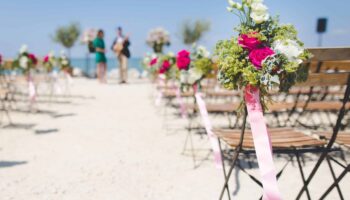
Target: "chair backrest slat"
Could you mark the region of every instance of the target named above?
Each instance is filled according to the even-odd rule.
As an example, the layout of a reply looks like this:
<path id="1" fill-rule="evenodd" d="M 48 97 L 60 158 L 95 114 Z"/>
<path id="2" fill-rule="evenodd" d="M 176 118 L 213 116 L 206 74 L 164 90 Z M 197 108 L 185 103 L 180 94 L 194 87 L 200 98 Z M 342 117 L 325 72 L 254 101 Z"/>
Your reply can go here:
<path id="1" fill-rule="evenodd" d="M 350 47 L 344 47 L 340 48 L 310 48 L 308 49 L 313 55 L 312 61 L 339 61 L 350 60 Z"/>
<path id="2" fill-rule="evenodd" d="M 347 61 L 325 61 L 320 63 L 318 62 L 311 62 L 309 66 L 310 66 L 309 68 L 310 72 L 314 73 L 323 72 L 330 71 L 328 70 L 337 71 L 350 72 L 350 60 L 345 60 Z"/>
<path id="3" fill-rule="evenodd" d="M 297 84 L 297 86 L 311 87 L 322 86 L 322 87 L 329 86 L 343 86 L 347 85 L 350 73 L 312 73 L 310 74 L 309 75 L 307 81 L 302 83 Z"/>

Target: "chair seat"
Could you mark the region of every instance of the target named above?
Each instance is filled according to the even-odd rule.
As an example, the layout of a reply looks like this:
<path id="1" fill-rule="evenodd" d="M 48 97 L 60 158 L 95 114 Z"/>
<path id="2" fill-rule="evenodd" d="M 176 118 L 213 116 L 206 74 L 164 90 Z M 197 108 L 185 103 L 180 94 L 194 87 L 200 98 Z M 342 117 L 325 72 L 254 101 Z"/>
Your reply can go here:
<path id="1" fill-rule="evenodd" d="M 347 146 L 348 147 L 350 147 L 350 132 L 339 132 L 336 139 L 336 143 Z M 315 132 L 315 134 L 316 134 L 327 139 L 330 139 L 332 137 L 332 133 L 330 132 Z"/>
<path id="2" fill-rule="evenodd" d="M 163 97 L 166 98 L 176 98 L 177 94 L 176 96 L 176 90 L 167 90 L 163 92 Z M 190 97 L 194 96 L 194 93 L 192 92 L 183 92 L 179 95 L 181 95 L 181 97 Z"/>
<path id="3" fill-rule="evenodd" d="M 207 103 L 206 106 L 208 113 L 232 113 L 237 111 L 239 107 L 239 104 L 231 103 L 225 103 L 215 104 L 211 104 Z M 185 104 L 186 109 L 190 111 L 198 111 L 198 106 L 194 104 Z"/>
<path id="4" fill-rule="evenodd" d="M 268 130 L 270 134 L 271 138 L 272 145 L 274 149 L 295 148 L 318 147 L 325 146 L 326 142 L 317 139 L 311 136 L 306 135 L 301 132 L 286 128 L 277 128 L 273 129 Z M 218 129 L 213 131 L 216 136 L 224 141 L 233 148 L 236 148 L 239 143 L 241 132 L 241 130 Z M 243 148 L 248 149 L 254 149 L 254 143 L 252 134 L 250 130 L 246 130 L 245 133 L 243 143 Z"/>
<path id="5" fill-rule="evenodd" d="M 342 106 L 342 102 L 328 101 L 320 101 L 318 102 L 311 102 L 307 105 L 306 110 L 334 110 L 339 111 Z M 345 107 L 346 109 L 350 109 L 350 103 L 347 103 Z M 300 106 L 302 106 L 301 104 Z"/>
<path id="6" fill-rule="evenodd" d="M 206 91 L 205 94 L 206 96 L 213 97 L 232 97 L 240 95 L 240 93 L 236 91 L 224 91 L 226 90 L 220 91 L 216 91 L 212 90 L 214 91 Z"/>

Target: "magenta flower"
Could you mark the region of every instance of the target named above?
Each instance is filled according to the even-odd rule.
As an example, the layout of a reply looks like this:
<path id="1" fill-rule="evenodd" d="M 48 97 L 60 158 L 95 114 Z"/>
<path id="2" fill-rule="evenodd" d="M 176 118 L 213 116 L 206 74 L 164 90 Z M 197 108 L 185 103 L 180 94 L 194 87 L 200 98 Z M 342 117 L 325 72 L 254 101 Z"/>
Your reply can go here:
<path id="1" fill-rule="evenodd" d="M 254 37 L 256 33 L 254 32 L 250 34 L 243 34 L 239 36 L 238 41 L 239 45 L 246 49 L 250 51 L 254 49 L 259 48 L 259 45 L 260 47 L 262 43 L 257 39 L 259 38 Z"/>
<path id="2" fill-rule="evenodd" d="M 31 60 L 34 65 L 36 65 L 38 61 L 35 55 L 33 54 L 28 54 L 29 59 Z"/>
<path id="3" fill-rule="evenodd" d="M 183 50 L 179 52 L 178 52 L 176 64 L 177 64 L 179 70 L 188 70 L 188 68 L 191 62 L 190 56 L 190 52 L 187 51 L 187 50 Z"/>
<path id="4" fill-rule="evenodd" d="M 49 56 L 48 55 L 44 57 L 44 63 L 50 62 L 49 61 Z"/>
<path id="5" fill-rule="evenodd" d="M 151 60 L 150 65 L 151 66 L 155 65 L 155 63 L 156 65 L 158 61 L 157 58 L 155 58 Z"/>
<path id="6" fill-rule="evenodd" d="M 271 48 L 267 47 L 263 47 L 263 48 L 254 49 L 250 52 L 249 57 L 249 59 L 255 67 L 256 69 L 261 70 L 262 68 L 262 63 L 267 57 L 275 54 L 275 53 Z"/>
<path id="7" fill-rule="evenodd" d="M 170 68 L 171 66 L 170 62 L 168 60 L 164 60 L 166 61 L 163 61 L 161 68 L 159 69 L 159 73 L 162 74 L 166 73 Z"/>

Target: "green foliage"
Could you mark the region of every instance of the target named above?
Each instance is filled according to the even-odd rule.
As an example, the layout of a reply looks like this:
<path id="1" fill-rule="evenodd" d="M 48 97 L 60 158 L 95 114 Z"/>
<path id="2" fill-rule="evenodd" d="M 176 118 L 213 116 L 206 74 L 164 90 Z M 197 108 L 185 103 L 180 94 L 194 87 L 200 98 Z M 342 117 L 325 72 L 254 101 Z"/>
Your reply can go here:
<path id="1" fill-rule="evenodd" d="M 183 22 L 181 29 L 181 36 L 184 44 L 189 45 L 191 45 L 197 42 L 202 38 L 204 34 L 210 30 L 210 22 L 203 20 L 197 20 L 194 22 L 193 22 L 189 20 Z"/>
<path id="2" fill-rule="evenodd" d="M 211 59 L 209 58 L 200 58 L 202 59 L 195 60 L 193 63 L 193 64 L 196 69 L 197 70 L 201 73 L 205 75 L 210 74 L 213 69 L 213 63 Z"/>
<path id="3" fill-rule="evenodd" d="M 62 26 L 57 29 L 53 37 L 52 36 L 53 41 L 60 44 L 66 48 L 69 49 L 73 47 L 75 43 L 78 39 L 81 31 L 80 30 L 80 25 L 77 23 L 71 23 L 70 25 L 66 26 Z"/>

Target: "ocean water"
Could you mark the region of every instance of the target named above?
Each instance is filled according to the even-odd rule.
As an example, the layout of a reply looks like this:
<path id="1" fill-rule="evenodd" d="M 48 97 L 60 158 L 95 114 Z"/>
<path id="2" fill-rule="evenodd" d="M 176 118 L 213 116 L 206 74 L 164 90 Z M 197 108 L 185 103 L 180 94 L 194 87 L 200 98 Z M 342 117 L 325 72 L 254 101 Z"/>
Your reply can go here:
<path id="1" fill-rule="evenodd" d="M 84 73 L 90 76 L 94 76 L 94 75 L 96 72 L 96 65 L 95 61 L 94 56 L 91 56 L 89 59 L 85 58 L 72 58 L 71 60 L 71 64 L 73 67 L 81 69 Z M 141 73 L 143 70 L 141 64 L 141 58 L 130 58 L 128 64 L 128 69 L 135 69 Z M 114 69 L 118 69 L 119 64 L 116 58 L 108 58 L 107 61 L 107 68 L 108 72 L 109 72 Z"/>

